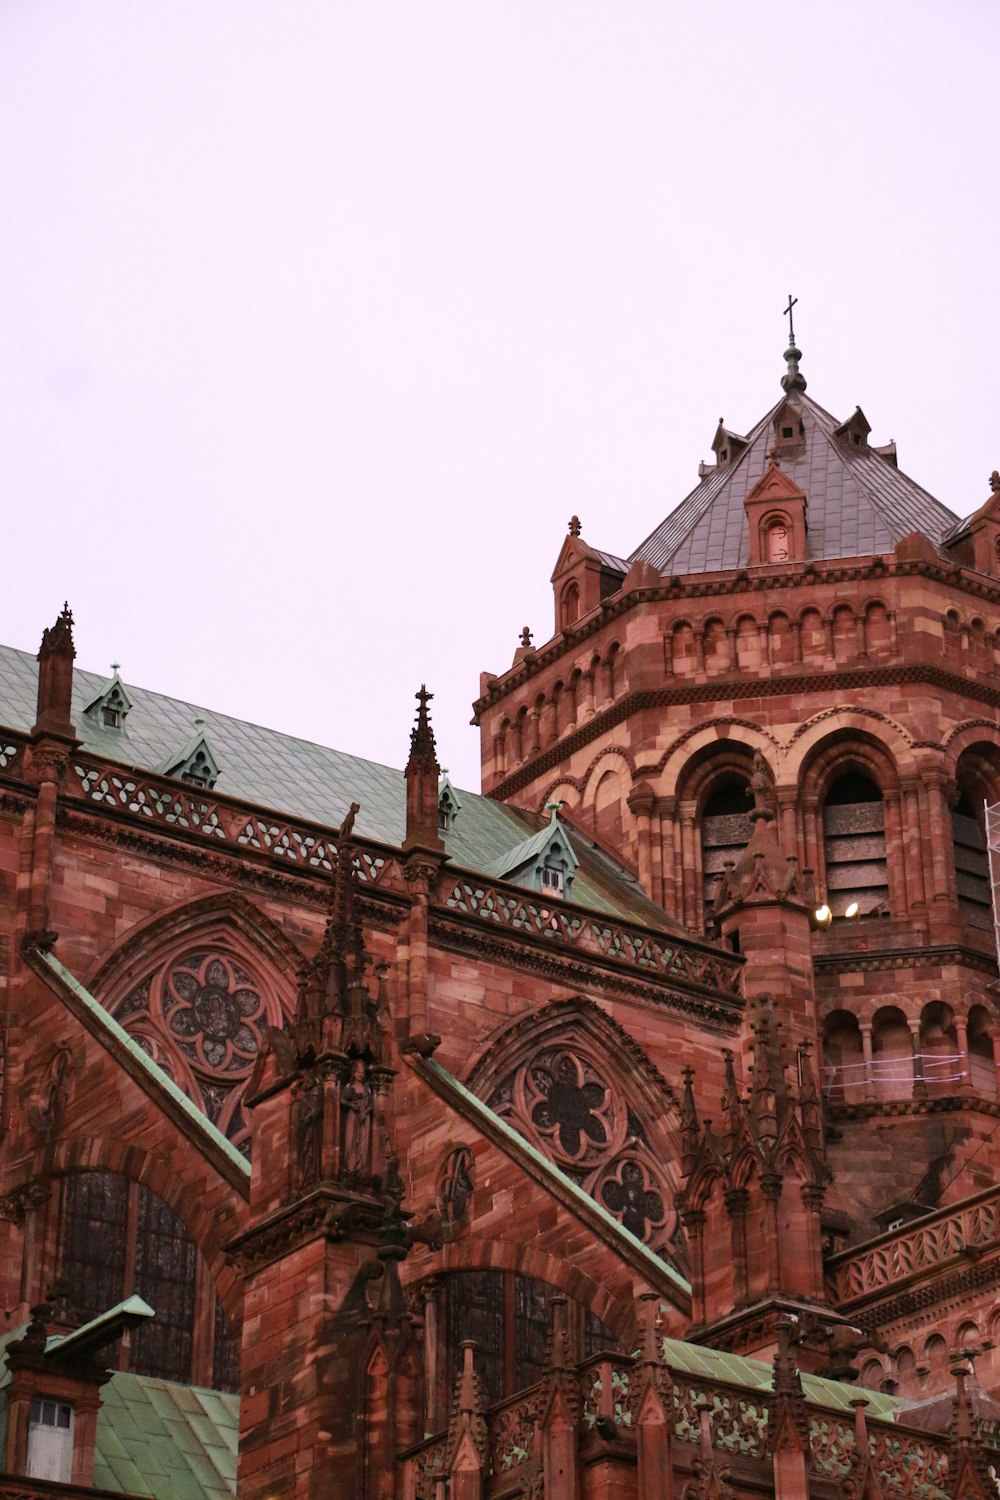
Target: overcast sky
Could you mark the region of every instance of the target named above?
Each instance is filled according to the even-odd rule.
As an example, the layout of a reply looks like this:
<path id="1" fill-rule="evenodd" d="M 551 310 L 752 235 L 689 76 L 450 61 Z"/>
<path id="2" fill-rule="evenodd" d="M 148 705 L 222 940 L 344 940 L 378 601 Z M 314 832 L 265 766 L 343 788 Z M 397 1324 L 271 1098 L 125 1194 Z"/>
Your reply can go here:
<path id="1" fill-rule="evenodd" d="M 552 633 L 550 573 L 572 512 L 593 544 L 628 554 L 693 485 L 719 417 L 744 431 L 777 399 L 790 291 L 810 394 L 842 418 L 862 404 L 877 442 L 897 439 L 901 466 L 962 515 L 981 505 L 999 458 L 1000 6 L 996 0 L 813 4 L 432 0 L 272 0 L 0 0 L 0 472 L 4 508 L 0 640 L 33 650 L 66 596 L 75 610 L 79 665 L 99 671 L 119 659 L 126 680 L 397 765 L 405 760 L 414 689 L 430 685 L 441 759 L 461 785 L 478 786 L 478 737 L 467 725 L 481 670 L 505 670 L 525 622 L 541 642 Z"/>

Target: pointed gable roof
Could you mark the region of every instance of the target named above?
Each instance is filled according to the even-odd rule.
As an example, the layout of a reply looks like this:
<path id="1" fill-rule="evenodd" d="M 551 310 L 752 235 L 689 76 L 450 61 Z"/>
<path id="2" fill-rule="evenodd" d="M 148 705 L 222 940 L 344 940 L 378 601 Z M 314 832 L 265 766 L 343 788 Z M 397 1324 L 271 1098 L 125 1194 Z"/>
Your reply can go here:
<path id="1" fill-rule="evenodd" d="M 808 499 L 808 557 L 815 560 L 860 556 L 891 552 L 902 538 L 917 530 L 927 535 L 936 546 L 955 525 L 956 515 L 871 447 L 855 447 L 836 438 L 846 427 L 801 391 L 790 397 L 783 395 L 748 434 L 746 449 L 726 466 L 710 470 L 701 482 L 629 557 L 655 566 L 661 573 L 682 574 L 737 569 L 749 565 L 749 535 L 744 502 L 766 473 L 774 437 L 773 421 L 790 399 L 801 415 L 805 440 L 796 452 L 782 453 L 782 472 Z"/>

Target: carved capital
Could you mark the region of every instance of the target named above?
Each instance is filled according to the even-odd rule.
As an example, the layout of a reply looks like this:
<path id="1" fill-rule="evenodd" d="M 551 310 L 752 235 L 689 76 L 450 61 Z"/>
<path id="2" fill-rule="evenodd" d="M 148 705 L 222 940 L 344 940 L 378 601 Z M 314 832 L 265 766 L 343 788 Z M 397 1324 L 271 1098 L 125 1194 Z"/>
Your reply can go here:
<path id="1" fill-rule="evenodd" d="M 16 1188 L 0 1199 L 0 1219 L 19 1225 L 23 1223 L 28 1213 L 46 1205 L 50 1196 L 50 1184 L 43 1182 L 32 1182 Z"/>

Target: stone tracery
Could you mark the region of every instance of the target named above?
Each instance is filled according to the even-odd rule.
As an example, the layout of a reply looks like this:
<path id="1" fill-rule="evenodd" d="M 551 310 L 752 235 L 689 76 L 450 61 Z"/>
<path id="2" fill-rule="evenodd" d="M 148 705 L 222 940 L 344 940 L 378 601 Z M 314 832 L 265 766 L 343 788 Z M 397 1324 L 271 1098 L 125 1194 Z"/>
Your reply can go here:
<path id="1" fill-rule="evenodd" d="M 249 1130 L 242 1113 L 242 1097 L 268 1024 L 281 1024 L 281 1009 L 262 982 L 237 955 L 221 944 L 204 944 L 175 953 L 158 970 L 133 987 L 121 1000 L 110 1006 L 111 1012 L 147 1053 L 240 1149 L 248 1150 Z"/>

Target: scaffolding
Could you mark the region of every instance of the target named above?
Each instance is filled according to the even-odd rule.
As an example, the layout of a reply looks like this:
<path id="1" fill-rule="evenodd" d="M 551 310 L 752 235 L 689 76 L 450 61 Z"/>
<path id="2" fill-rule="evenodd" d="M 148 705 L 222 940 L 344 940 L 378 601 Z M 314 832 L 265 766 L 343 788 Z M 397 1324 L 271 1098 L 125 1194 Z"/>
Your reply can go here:
<path id="1" fill-rule="evenodd" d="M 990 805 L 984 801 L 987 850 L 988 851 L 993 924 L 998 961 L 1000 966 L 1000 803 Z"/>

